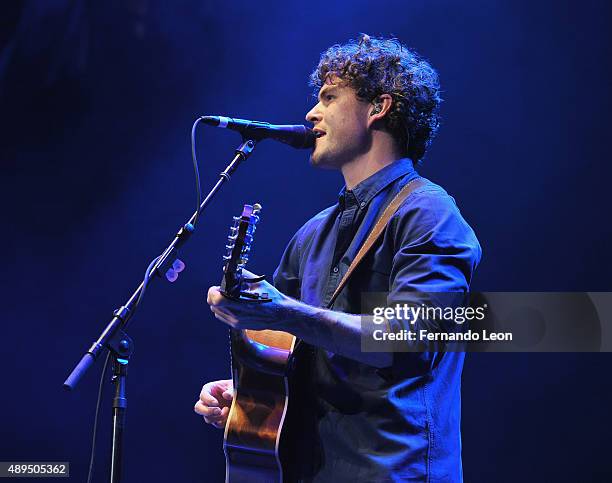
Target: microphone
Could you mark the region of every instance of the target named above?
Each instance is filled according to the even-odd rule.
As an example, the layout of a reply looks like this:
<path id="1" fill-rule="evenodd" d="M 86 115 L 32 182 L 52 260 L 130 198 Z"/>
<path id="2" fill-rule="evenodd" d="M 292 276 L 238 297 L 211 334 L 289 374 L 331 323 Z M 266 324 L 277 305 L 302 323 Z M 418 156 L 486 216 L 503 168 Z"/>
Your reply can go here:
<path id="1" fill-rule="evenodd" d="M 204 123 L 212 126 L 234 130 L 239 132 L 245 137 L 258 141 L 269 138 L 285 143 L 295 148 L 302 149 L 312 148 L 315 143 L 316 135 L 312 130 L 303 125 L 276 125 L 265 122 L 254 121 L 232 118 L 221 116 L 204 116 L 199 119 Z"/>

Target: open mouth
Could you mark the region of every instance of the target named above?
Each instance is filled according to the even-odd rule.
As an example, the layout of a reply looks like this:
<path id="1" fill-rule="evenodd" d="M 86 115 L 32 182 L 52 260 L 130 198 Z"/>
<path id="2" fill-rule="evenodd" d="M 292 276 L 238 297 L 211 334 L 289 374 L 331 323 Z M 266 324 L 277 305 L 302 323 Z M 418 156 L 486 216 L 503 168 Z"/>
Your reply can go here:
<path id="1" fill-rule="evenodd" d="M 317 130 L 313 130 L 314 134 L 315 134 L 316 138 L 321 138 L 321 137 L 325 136 L 326 133 L 322 131 Z"/>

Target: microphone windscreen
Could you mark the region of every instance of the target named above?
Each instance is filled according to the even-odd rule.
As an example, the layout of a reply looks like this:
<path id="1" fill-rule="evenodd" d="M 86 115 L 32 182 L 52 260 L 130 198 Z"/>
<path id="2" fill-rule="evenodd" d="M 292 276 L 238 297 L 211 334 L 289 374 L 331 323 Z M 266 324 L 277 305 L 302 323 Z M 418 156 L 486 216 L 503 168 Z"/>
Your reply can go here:
<path id="1" fill-rule="evenodd" d="M 304 126 L 300 126 L 304 129 L 302 136 L 296 137 L 294 141 L 290 145 L 293 147 L 300 149 L 308 149 L 314 147 L 317 136 L 315 134 L 310 128 Z"/>

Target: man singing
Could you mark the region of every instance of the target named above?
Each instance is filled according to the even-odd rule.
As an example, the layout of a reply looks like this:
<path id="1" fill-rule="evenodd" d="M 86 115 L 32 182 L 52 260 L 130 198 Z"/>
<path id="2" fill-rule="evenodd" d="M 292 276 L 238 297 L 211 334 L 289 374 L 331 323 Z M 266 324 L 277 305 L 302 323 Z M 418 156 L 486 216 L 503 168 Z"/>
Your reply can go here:
<path id="1" fill-rule="evenodd" d="M 251 285 L 253 291 L 266 292 L 273 301 L 259 305 L 230 301 L 214 286 L 208 290 L 208 303 L 216 318 L 237 329 L 271 329 L 289 332 L 312 348 L 310 394 L 316 409 L 316 451 L 311 440 L 300 447 L 306 461 L 295 478 L 301 481 L 332 482 L 380 482 L 385 481 L 462 482 L 460 423 L 460 383 L 464 354 L 460 352 L 361 352 L 361 293 L 388 292 L 388 303 L 409 298 L 411 293 L 467 292 L 482 251 L 473 231 L 460 214 L 453 198 L 442 188 L 426 179 L 403 201 L 330 309 L 326 309 L 334 291 L 380 216 L 399 191 L 418 176 L 416 170 L 438 128 L 439 86 L 436 72 L 426 61 L 394 39 L 372 38 L 364 35 L 360 40 L 334 46 L 323 53 L 310 81 L 318 91 L 318 102 L 306 116 L 318 136 L 310 159 L 313 166 L 341 170 L 345 184 L 335 205 L 325 209 L 303 225 L 288 244 L 274 277 L 274 286 L 264 282 Z M 231 379 L 206 383 L 194 410 L 215 427 L 224 428 L 233 392 Z"/>

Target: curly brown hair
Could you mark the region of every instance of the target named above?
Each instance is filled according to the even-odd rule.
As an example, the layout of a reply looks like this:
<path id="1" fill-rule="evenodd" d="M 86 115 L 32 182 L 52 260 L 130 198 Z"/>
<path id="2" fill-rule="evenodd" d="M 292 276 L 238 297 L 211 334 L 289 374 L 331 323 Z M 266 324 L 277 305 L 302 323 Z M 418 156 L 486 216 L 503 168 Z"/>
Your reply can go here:
<path id="1" fill-rule="evenodd" d="M 391 109 L 385 118 L 385 126 L 405 152 L 416 163 L 421 163 L 426 151 L 439 127 L 438 109 L 441 102 L 439 80 L 436 72 L 428 62 L 393 38 L 388 39 L 373 37 L 364 34 L 359 40 L 351 40 L 345 45 L 334 45 L 321 54 L 319 64 L 310 76 L 310 84 L 316 88 L 315 96 L 330 76 L 336 76 L 355 90 L 358 98 L 363 101 L 372 102 L 382 94 L 389 94 L 393 100 Z"/>

